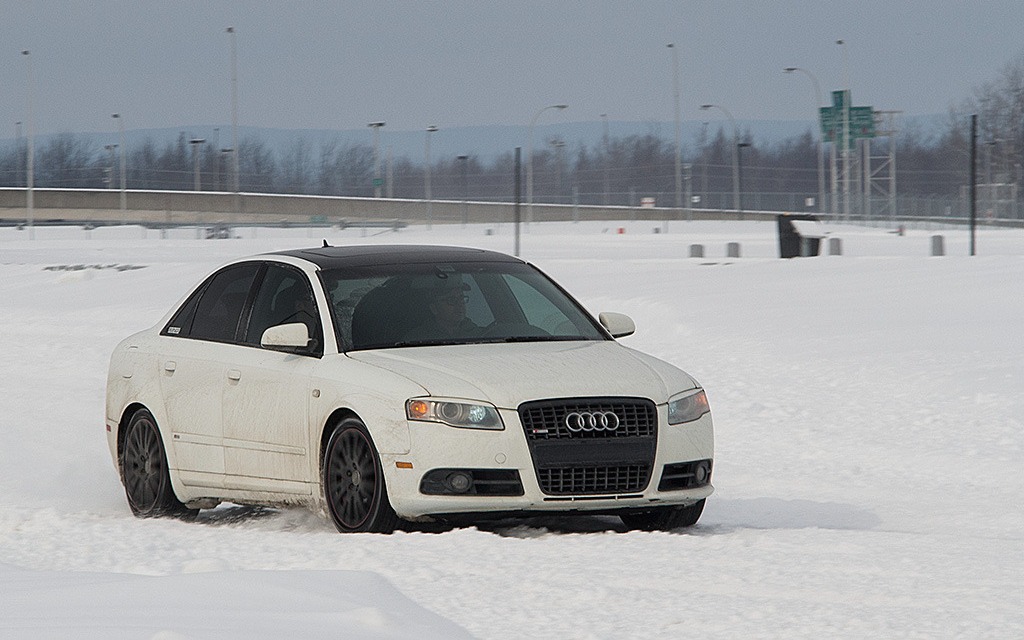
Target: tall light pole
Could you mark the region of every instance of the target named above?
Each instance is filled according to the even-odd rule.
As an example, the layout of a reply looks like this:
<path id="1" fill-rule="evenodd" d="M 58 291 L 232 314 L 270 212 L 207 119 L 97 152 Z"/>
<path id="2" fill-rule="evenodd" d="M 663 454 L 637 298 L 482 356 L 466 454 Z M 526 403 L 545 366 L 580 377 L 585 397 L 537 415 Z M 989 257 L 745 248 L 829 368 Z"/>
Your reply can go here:
<path id="1" fill-rule="evenodd" d="M 374 175 L 373 179 L 374 193 L 375 198 L 381 198 L 381 187 L 383 182 L 381 176 L 381 169 L 379 145 L 379 130 L 387 124 L 382 121 L 368 123 L 368 126 L 373 130 L 374 152 Z"/>
<path id="2" fill-rule="evenodd" d="M 823 135 L 818 122 L 820 110 L 822 106 L 822 97 L 819 83 L 815 76 L 809 70 L 798 67 L 788 67 L 783 70 L 786 73 L 801 72 L 811 80 L 815 95 L 815 109 L 813 123 L 817 131 L 818 153 L 818 205 L 817 209 L 820 214 L 825 212 L 824 150 Z"/>
<path id="3" fill-rule="evenodd" d="M 29 50 L 22 50 L 22 55 L 26 57 L 27 65 L 27 117 L 26 121 L 27 135 L 26 190 L 27 225 L 29 232 L 29 240 L 34 239 L 34 134 L 33 101 L 34 87 L 32 61 Z"/>
<path id="4" fill-rule="evenodd" d="M 672 42 L 666 46 L 672 50 L 673 62 L 673 85 L 675 132 L 675 206 L 677 210 L 682 208 L 682 184 L 681 161 L 681 121 L 679 75 L 678 50 Z"/>
<path id="5" fill-rule="evenodd" d="M 432 206 L 431 173 L 431 134 L 436 132 L 440 129 L 434 125 L 429 125 L 426 130 L 425 143 L 425 197 L 427 205 L 427 227 L 429 230 L 432 226 L 433 215 Z"/>
<path id="6" fill-rule="evenodd" d="M 122 223 L 127 223 L 126 202 L 126 157 L 125 136 L 123 119 L 119 113 L 114 113 L 111 118 L 117 120 L 119 128 L 120 155 L 119 170 L 120 194 L 120 207 L 122 215 Z"/>
<path id="7" fill-rule="evenodd" d="M 237 122 L 238 118 L 237 73 L 237 53 L 235 29 L 229 25 L 225 31 L 229 35 L 230 45 L 231 99 L 232 103 L 232 156 L 233 166 L 232 187 L 235 194 L 236 212 L 239 207 L 240 179 L 239 164 Z"/>
<path id="8" fill-rule="evenodd" d="M 204 144 L 207 140 L 203 138 L 193 138 L 188 141 L 192 145 L 192 149 L 194 172 L 194 191 L 199 192 L 201 189 L 200 168 L 199 157 L 199 145 Z"/>
<path id="9" fill-rule="evenodd" d="M 843 65 L 843 121 L 842 144 L 843 176 L 843 214 L 844 220 L 849 219 L 850 215 L 850 105 L 851 97 L 849 89 L 848 55 L 845 41 L 841 39 L 835 42 L 842 49 Z"/>
<path id="10" fill-rule="evenodd" d="M 733 149 L 732 153 L 733 165 L 733 174 L 734 208 L 737 212 L 741 211 L 740 204 L 739 179 L 739 166 L 738 153 L 739 147 L 738 130 L 735 120 L 730 112 L 725 107 L 715 104 L 705 104 L 700 107 L 701 110 L 708 110 L 714 108 L 721 110 L 727 117 L 731 123 L 733 134 Z"/>
<path id="11" fill-rule="evenodd" d="M 569 107 L 565 104 L 556 104 L 554 105 L 549 105 L 538 110 L 529 123 L 528 132 L 527 159 L 527 223 L 532 222 L 533 218 L 533 133 L 535 125 L 540 116 L 546 111 L 552 109 L 563 110 Z"/>

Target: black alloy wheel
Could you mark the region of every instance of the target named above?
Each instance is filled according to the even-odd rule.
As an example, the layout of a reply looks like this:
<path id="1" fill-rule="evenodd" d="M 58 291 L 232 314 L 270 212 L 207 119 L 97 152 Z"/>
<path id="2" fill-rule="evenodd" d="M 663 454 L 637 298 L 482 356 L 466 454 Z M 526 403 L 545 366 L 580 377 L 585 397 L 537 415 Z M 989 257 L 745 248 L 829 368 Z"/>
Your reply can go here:
<path id="1" fill-rule="evenodd" d="M 629 512 L 620 514 L 620 518 L 627 527 L 632 530 L 655 531 L 667 531 L 675 529 L 691 527 L 696 524 L 702 513 L 705 503 L 705 498 L 693 504 L 683 507 L 665 507 L 639 512 Z"/>
<path id="2" fill-rule="evenodd" d="M 133 514 L 139 517 L 154 517 L 171 516 L 189 519 L 198 515 L 198 509 L 190 509 L 178 500 L 171 485 L 167 460 L 160 434 L 153 416 L 148 410 L 140 409 L 132 417 L 128 425 L 121 455 L 122 478 L 128 502 Z"/>
<path id="3" fill-rule="evenodd" d="M 348 418 L 339 423 L 334 429 L 327 445 L 324 456 L 323 477 L 324 495 L 332 521 L 340 532 L 359 532 L 392 533 L 397 525 L 398 519 L 389 502 L 379 457 L 365 426 L 356 418 Z"/>

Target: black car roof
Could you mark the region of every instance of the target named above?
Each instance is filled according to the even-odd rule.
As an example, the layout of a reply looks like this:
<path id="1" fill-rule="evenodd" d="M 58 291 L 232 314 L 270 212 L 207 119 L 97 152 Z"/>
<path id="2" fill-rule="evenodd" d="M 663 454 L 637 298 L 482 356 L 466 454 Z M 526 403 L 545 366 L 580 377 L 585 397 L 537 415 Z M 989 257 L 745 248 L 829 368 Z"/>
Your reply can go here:
<path id="1" fill-rule="evenodd" d="M 330 246 L 274 252 L 269 255 L 285 255 L 305 260 L 315 264 L 322 269 L 392 264 L 411 264 L 445 262 L 504 262 L 523 263 L 520 259 L 502 253 L 474 248 L 425 245 L 350 245 L 348 246 Z"/>

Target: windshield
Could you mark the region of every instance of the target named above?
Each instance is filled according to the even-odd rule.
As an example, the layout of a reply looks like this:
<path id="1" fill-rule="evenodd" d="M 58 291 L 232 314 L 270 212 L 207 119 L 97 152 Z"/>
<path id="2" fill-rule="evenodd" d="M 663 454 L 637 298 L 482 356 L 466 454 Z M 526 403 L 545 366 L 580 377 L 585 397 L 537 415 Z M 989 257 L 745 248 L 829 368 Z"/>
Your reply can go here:
<path id="1" fill-rule="evenodd" d="M 386 265 L 323 270 L 320 275 L 330 302 L 339 343 L 344 350 L 355 350 L 447 344 L 473 344 L 493 342 L 592 340 L 606 340 L 606 336 L 580 306 L 540 272 L 527 264 L 490 262 Z"/>

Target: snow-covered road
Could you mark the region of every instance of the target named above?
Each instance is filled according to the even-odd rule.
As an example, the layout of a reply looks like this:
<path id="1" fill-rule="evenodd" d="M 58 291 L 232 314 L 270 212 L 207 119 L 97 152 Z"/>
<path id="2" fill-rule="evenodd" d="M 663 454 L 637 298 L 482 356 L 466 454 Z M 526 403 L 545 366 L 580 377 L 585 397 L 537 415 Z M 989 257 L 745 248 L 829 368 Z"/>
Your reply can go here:
<path id="1" fill-rule="evenodd" d="M 695 529 L 672 533 L 626 533 L 615 518 L 546 518 L 427 533 L 343 536 L 312 513 L 223 506 L 190 523 L 132 518 L 106 448 L 102 415 L 107 358 L 121 337 L 154 323 L 193 284 L 224 260 L 256 252 L 320 244 L 324 231 L 246 231 L 243 240 L 202 241 L 133 229 L 37 229 L 34 242 L 8 228 L 0 233 L 0 637 L 320 637 L 639 638 L 836 637 L 1007 638 L 1024 634 L 1024 231 L 984 231 L 976 258 L 966 258 L 966 233 L 945 230 L 948 257 L 928 258 L 930 232 L 837 227 L 846 256 L 776 260 L 774 225 L 759 223 L 672 223 L 668 233 L 652 234 L 651 223 L 533 225 L 523 239 L 523 256 L 554 276 L 592 311 L 613 310 L 632 315 L 639 331 L 622 341 L 692 372 L 707 388 L 716 423 L 715 493 Z M 510 251 L 512 229 L 469 226 L 363 236 L 358 230 L 326 232 L 331 243 L 386 242 L 461 244 Z M 695 241 L 706 244 L 708 259 L 684 258 Z M 727 241 L 741 242 L 744 258 L 725 259 Z"/>

